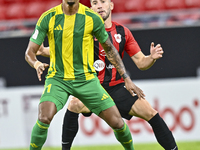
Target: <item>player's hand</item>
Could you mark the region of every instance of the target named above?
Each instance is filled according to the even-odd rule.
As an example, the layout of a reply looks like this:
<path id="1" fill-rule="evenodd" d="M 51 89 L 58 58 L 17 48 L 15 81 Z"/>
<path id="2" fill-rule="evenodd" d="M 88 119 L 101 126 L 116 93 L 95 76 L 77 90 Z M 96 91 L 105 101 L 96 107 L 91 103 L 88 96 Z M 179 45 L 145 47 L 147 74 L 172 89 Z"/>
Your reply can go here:
<path id="1" fill-rule="evenodd" d="M 129 91 L 132 96 L 138 95 L 137 96 L 139 97 L 137 98 L 144 99 L 145 95 L 141 89 L 134 84 L 130 78 L 129 76 L 128 78 L 124 79 L 125 83 L 125 88 Z"/>
<path id="2" fill-rule="evenodd" d="M 164 52 L 160 44 L 157 44 L 154 48 L 154 42 L 152 42 L 150 48 L 150 52 L 151 58 L 156 60 L 163 57 L 163 54 Z"/>
<path id="3" fill-rule="evenodd" d="M 38 60 L 34 65 L 34 67 L 36 70 L 39 81 L 41 81 L 41 75 L 42 75 L 44 70 L 48 67 L 49 67 L 49 64 L 39 62 Z"/>

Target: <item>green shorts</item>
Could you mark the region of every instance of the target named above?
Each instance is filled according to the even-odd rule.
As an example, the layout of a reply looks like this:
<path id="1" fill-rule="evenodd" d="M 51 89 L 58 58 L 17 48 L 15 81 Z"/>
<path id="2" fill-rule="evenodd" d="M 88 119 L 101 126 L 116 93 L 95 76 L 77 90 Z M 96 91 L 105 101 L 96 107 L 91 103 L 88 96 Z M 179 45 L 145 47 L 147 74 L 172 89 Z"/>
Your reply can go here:
<path id="1" fill-rule="evenodd" d="M 44 91 L 41 97 L 40 102 L 49 101 L 54 102 L 56 106 L 58 111 L 62 109 L 66 103 L 70 94 L 80 99 L 88 109 L 97 115 L 102 111 L 107 109 L 115 105 L 115 104 L 111 97 L 110 96 L 101 85 L 97 77 L 95 76 L 96 77 L 90 80 L 74 80 L 66 81 L 62 79 L 54 78 L 50 78 L 46 79 Z"/>

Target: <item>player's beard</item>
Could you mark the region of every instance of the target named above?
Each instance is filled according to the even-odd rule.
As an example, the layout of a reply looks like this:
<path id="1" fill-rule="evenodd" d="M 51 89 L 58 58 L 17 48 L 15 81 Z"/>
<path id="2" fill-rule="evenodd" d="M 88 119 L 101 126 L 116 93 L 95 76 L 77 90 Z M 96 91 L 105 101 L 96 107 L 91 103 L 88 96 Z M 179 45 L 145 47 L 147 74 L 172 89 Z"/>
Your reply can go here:
<path id="1" fill-rule="evenodd" d="M 110 15 L 111 11 L 109 7 L 108 11 L 107 11 L 105 16 L 102 16 L 102 18 L 104 21 L 107 20 L 107 19 Z"/>
<path id="2" fill-rule="evenodd" d="M 74 2 L 68 2 L 66 3 L 70 6 L 72 6 L 76 3 Z"/>

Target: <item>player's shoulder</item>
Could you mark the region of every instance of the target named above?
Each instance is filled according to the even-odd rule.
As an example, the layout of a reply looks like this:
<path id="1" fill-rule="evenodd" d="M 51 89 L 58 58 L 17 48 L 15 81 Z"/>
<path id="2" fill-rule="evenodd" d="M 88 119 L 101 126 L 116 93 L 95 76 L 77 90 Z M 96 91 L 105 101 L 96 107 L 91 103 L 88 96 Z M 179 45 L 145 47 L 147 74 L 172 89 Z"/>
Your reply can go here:
<path id="1" fill-rule="evenodd" d="M 123 30 L 129 30 L 127 27 L 122 24 L 118 22 L 112 21 L 113 24 L 115 24 L 115 26 L 119 26 L 120 27 L 125 29 Z"/>
<path id="2" fill-rule="evenodd" d="M 92 14 L 96 14 L 94 15 L 98 14 L 90 8 L 80 3 L 80 6 L 84 8 L 86 10 L 84 11 Z"/>
<path id="3" fill-rule="evenodd" d="M 53 7 L 43 13 L 44 16 L 51 15 L 49 14 L 54 15 L 59 13 L 63 13 L 62 10 L 62 5 L 60 4 L 58 5 Z"/>
<path id="4" fill-rule="evenodd" d="M 60 4 L 58 5 L 53 7 L 49 9 L 42 14 L 43 17 L 48 16 L 52 16 L 56 14 L 62 14 L 63 13 L 62 10 L 62 4 Z"/>
<path id="5" fill-rule="evenodd" d="M 59 13 L 63 13 L 62 12 L 61 6 L 62 8 L 61 4 L 56 6 L 51 8 L 43 13 L 40 17 L 38 21 L 37 25 L 39 25 L 44 21 L 42 20 L 46 20 L 44 23 L 48 23 L 46 21 L 49 21 L 51 18 L 52 17 L 57 14 Z"/>

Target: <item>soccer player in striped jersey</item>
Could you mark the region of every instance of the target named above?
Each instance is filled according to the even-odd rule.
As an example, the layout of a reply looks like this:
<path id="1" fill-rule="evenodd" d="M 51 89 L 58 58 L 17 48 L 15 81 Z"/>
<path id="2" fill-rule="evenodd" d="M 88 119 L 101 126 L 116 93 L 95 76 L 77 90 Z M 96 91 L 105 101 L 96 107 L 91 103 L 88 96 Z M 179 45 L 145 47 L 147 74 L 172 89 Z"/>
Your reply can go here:
<path id="1" fill-rule="evenodd" d="M 95 37 L 94 41 L 95 45 L 95 51 L 94 66 L 101 84 L 112 97 L 122 117 L 129 120 L 134 116 L 141 118 L 147 121 L 151 126 L 154 132 L 156 138 L 159 144 L 166 150 L 178 150 L 175 140 L 171 132 L 164 121 L 156 110 L 152 108 L 148 101 L 145 99 L 141 99 L 136 96 L 133 97 L 124 87 L 124 81 L 119 74 L 116 69 L 110 62 L 107 57 L 103 47 L 102 47 Z M 133 61 L 139 69 L 144 70 L 148 69 L 155 63 L 157 59 L 162 58 L 163 50 L 160 44 L 159 44 L 154 47 L 154 43 L 151 43 L 150 50 L 150 55 L 146 56 L 143 54 L 140 48 L 131 33 L 129 29 L 120 24 L 116 22 L 112 22 L 111 17 L 111 12 L 115 6 L 111 0 L 90 0 L 92 8 L 95 11 L 102 17 L 105 22 L 105 27 L 111 40 L 111 41 L 118 51 L 122 59 L 125 51 L 127 52 Z M 78 114 L 82 112 L 84 116 L 91 116 L 90 110 L 78 99 L 73 96 L 68 106 L 68 109 L 65 115 L 63 124 L 62 147 L 63 150 L 69 150 L 76 134 L 78 130 Z M 46 50 L 48 54 L 48 49 L 46 49 Z"/>
<path id="2" fill-rule="evenodd" d="M 79 0 L 63 0 L 61 4 L 43 13 L 37 22 L 35 30 L 31 37 L 24 57 L 31 67 L 35 68 L 37 73 L 38 79 L 41 80 L 41 75 L 48 65 L 37 60 L 36 55 L 37 51 L 47 35 L 48 37 L 50 53 L 50 66 L 46 77 L 44 90 L 40 100 L 39 108 L 38 119 L 32 130 L 30 146 L 30 150 L 41 150 L 43 145 L 46 141 L 48 129 L 51 121 L 56 113 L 63 108 L 67 101 L 69 95 L 73 95 L 81 100 L 87 108 L 107 122 L 107 123 L 114 131 L 117 140 L 121 143 L 125 150 L 133 150 L 133 143 L 130 131 L 126 124 L 123 120 L 115 104 L 110 96 L 101 85 L 96 75 L 95 68 L 93 67 L 94 59 L 94 45 L 93 36 L 95 36 L 101 44 L 105 51 L 107 57 L 121 75 L 125 82 L 126 89 L 134 96 L 135 92 L 141 99 L 145 96 L 142 90 L 135 85 L 127 74 L 124 66 L 118 52 L 112 44 L 106 31 L 104 26 L 104 22 L 100 16 L 92 10 L 85 6 L 79 3 Z"/>
<path id="3" fill-rule="evenodd" d="M 139 117 L 147 121 L 151 126 L 153 130 L 158 142 L 164 149 L 169 150 L 173 149 L 177 150 L 178 148 L 171 132 L 164 121 L 159 115 L 157 111 L 152 108 L 146 99 L 141 100 L 136 96 L 132 97 L 124 87 L 124 82 L 115 68 L 109 61 L 107 58 L 103 48 L 96 39 L 94 39 L 95 45 L 95 61 L 94 66 L 98 75 L 99 80 L 102 85 L 112 97 L 118 108 L 122 117 L 129 120 L 134 116 Z M 126 51 L 139 69 L 144 70 L 148 69 L 154 64 L 156 60 L 162 57 L 163 52 L 162 48 L 159 43 L 155 48 L 153 43 L 151 43 L 150 52 L 150 56 L 145 56 L 140 49 L 140 48 L 129 30 L 121 24 L 111 21 L 111 12 L 114 6 L 114 4 L 109 0 L 90 0 L 92 8 L 101 15 L 105 22 L 105 27 L 107 31 L 112 42 L 117 49 L 122 59 L 125 51 Z M 91 114 L 89 109 L 83 105 L 81 101 L 74 97 L 73 96 L 68 106 L 68 109 L 65 115 L 63 124 L 62 149 L 65 150 L 69 150 L 76 134 L 78 130 L 78 114 L 82 112 L 84 116 L 90 116 Z M 42 46 L 38 52 L 38 54 L 48 57 L 49 55 L 49 49 Z"/>

